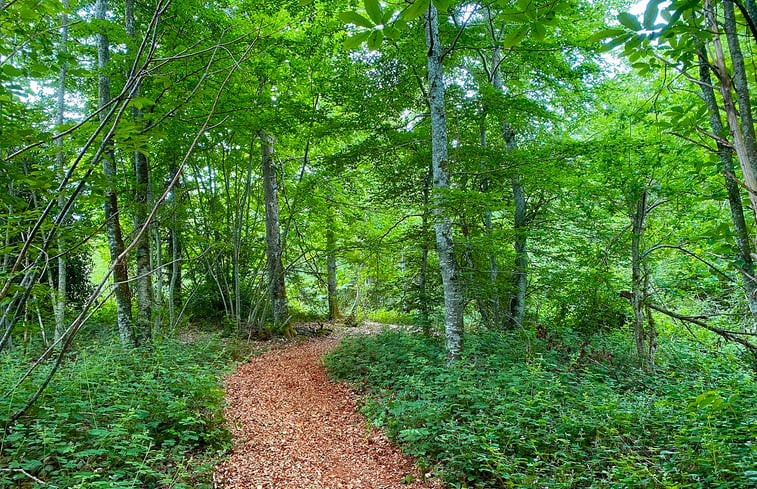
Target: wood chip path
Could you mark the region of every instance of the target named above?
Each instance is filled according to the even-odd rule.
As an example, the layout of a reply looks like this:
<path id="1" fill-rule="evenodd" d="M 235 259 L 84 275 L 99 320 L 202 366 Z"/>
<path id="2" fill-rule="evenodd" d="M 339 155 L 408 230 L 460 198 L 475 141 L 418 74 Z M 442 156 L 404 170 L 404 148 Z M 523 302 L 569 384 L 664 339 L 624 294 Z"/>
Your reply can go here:
<path id="1" fill-rule="evenodd" d="M 216 468 L 215 487 L 221 489 L 401 489 L 442 488 L 439 483 L 431 480 L 423 482 L 411 459 L 402 455 L 380 432 L 368 429 L 365 418 L 358 413 L 356 406 L 357 396 L 346 385 L 330 381 L 321 362 L 321 357 L 338 343 L 338 336 L 314 339 L 256 356 L 227 377 L 225 383 L 228 405 L 225 412 L 234 440 L 233 451 L 229 459 Z"/>

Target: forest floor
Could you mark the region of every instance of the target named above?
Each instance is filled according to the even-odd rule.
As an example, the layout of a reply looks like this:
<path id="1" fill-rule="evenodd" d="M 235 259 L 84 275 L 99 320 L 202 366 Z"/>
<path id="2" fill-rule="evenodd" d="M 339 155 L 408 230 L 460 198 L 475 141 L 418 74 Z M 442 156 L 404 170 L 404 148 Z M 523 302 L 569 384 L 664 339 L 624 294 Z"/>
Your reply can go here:
<path id="1" fill-rule="evenodd" d="M 347 385 L 330 381 L 320 359 L 338 344 L 344 332 L 337 331 L 329 336 L 298 341 L 254 357 L 224 379 L 228 405 L 225 415 L 233 436 L 233 449 L 229 458 L 218 466 L 214 478 L 216 488 L 233 489 L 368 489 L 401 488 L 414 489 L 443 487 L 437 482 L 422 477 L 411 458 L 405 456 L 380 432 L 370 427 L 357 408 L 358 396 Z M 378 326 L 370 324 L 357 330 L 349 330 L 348 334 L 370 333 Z"/>

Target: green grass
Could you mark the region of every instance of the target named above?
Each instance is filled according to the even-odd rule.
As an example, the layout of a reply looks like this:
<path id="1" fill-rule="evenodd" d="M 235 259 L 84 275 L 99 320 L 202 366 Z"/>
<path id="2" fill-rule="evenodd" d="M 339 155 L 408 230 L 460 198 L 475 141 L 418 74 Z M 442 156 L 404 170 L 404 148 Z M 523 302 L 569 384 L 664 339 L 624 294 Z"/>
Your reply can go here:
<path id="1" fill-rule="evenodd" d="M 216 339 L 209 337 L 191 344 L 165 340 L 151 350 L 123 351 L 111 342 L 92 338 L 67 357 L 64 366 L 32 410 L 2 437 L 0 444 L 0 466 L 10 470 L 0 471 L 0 487 L 34 487 L 32 476 L 44 481 L 52 488 L 103 488 L 212 487 L 210 476 L 214 458 L 228 446 L 229 437 L 222 420 L 223 396 L 219 374 L 230 361 L 227 352 Z M 28 365 L 28 360 L 13 352 L 0 357 L 0 388 L 5 394 Z M 36 381 L 24 384 L 9 397 L 0 399 L 0 419 L 6 419 L 25 401 L 36 386 Z"/>
<path id="2" fill-rule="evenodd" d="M 647 373 L 637 368 L 622 341 L 581 348 L 581 342 L 566 339 L 546 341 L 488 333 L 467 337 L 467 352 L 458 369 L 446 369 L 441 342 L 404 332 L 387 332 L 379 336 L 350 338 L 325 360 L 332 375 L 366 389 L 369 394 L 362 412 L 403 446 L 405 452 L 420 457 L 422 464 L 435 466 L 453 488 L 745 488 L 757 486 L 757 386 L 752 373 L 733 355 L 707 354 L 682 344 L 663 352 L 657 373 Z"/>

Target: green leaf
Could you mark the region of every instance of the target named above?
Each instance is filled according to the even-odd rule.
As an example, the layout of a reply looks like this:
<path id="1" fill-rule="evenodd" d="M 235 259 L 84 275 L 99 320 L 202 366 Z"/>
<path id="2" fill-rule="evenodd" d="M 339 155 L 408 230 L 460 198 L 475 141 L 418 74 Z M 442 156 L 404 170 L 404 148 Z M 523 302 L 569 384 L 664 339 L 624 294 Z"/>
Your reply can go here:
<path id="1" fill-rule="evenodd" d="M 433 2 L 438 11 L 442 12 L 446 12 L 449 8 L 450 2 L 450 0 L 433 0 Z"/>
<path id="2" fill-rule="evenodd" d="M 644 28 L 649 29 L 653 29 L 658 13 L 658 7 L 661 0 L 651 0 L 645 9 L 643 21 Z"/>
<path id="3" fill-rule="evenodd" d="M 20 69 L 15 67 L 10 64 L 4 64 L 2 67 L 3 72 L 8 76 L 11 77 L 17 77 L 23 75 L 23 71 Z"/>
<path id="4" fill-rule="evenodd" d="M 508 49 L 514 46 L 520 42 L 525 38 L 529 31 L 529 26 L 523 26 L 517 30 L 510 33 L 506 36 L 503 42 L 503 48 Z"/>
<path id="5" fill-rule="evenodd" d="M 365 31 L 356 34 L 348 38 L 344 42 L 344 47 L 347 49 L 355 49 L 369 37 L 372 31 Z"/>
<path id="6" fill-rule="evenodd" d="M 369 28 L 373 28 L 374 24 L 364 17 L 356 12 L 352 11 L 345 11 L 339 14 L 339 18 L 344 22 L 353 24 L 359 26 Z"/>
<path id="7" fill-rule="evenodd" d="M 606 52 L 611 50 L 618 46 L 627 42 L 633 35 L 629 33 L 625 33 L 605 44 L 600 48 L 600 52 Z"/>
<path id="8" fill-rule="evenodd" d="M 404 21 L 410 21 L 415 19 L 423 15 L 428 8 L 430 4 L 430 0 L 416 0 L 402 12 L 401 17 Z"/>
<path id="9" fill-rule="evenodd" d="M 383 16 L 381 7 L 378 0 L 364 0 L 364 3 L 366 11 L 371 20 L 376 24 L 381 24 Z"/>
<path id="10" fill-rule="evenodd" d="M 386 6 L 383 11 L 382 24 L 388 24 L 394 16 L 396 12 L 393 8 Z"/>
<path id="11" fill-rule="evenodd" d="M 396 28 L 392 26 L 387 26 L 382 29 L 382 30 L 385 37 L 395 41 L 400 39 L 402 35 L 402 33 Z"/>
<path id="12" fill-rule="evenodd" d="M 539 41 L 543 41 L 546 35 L 546 29 L 544 25 L 540 23 L 533 23 L 531 26 L 532 33 L 535 40 Z"/>
<path id="13" fill-rule="evenodd" d="M 511 22 L 518 23 L 524 23 L 528 21 L 528 16 L 522 11 L 515 9 L 503 9 L 500 13 L 504 18 Z"/>
<path id="14" fill-rule="evenodd" d="M 370 50 L 376 50 L 380 47 L 384 37 L 382 31 L 378 30 L 374 30 L 376 31 L 371 32 L 369 38 L 368 36 L 367 45 Z"/>
<path id="15" fill-rule="evenodd" d="M 623 12 L 618 15 L 618 21 L 624 26 L 631 30 L 638 31 L 642 29 L 641 25 L 637 18 L 633 15 L 627 12 Z"/>
<path id="16" fill-rule="evenodd" d="M 517 0 L 517 4 L 518 8 L 522 11 L 526 11 L 529 10 L 530 6 L 531 6 L 532 0 Z"/>
<path id="17" fill-rule="evenodd" d="M 595 33 L 587 39 L 587 42 L 592 43 L 607 39 L 613 37 L 626 33 L 624 29 L 613 28 L 615 29 L 604 29 Z"/>

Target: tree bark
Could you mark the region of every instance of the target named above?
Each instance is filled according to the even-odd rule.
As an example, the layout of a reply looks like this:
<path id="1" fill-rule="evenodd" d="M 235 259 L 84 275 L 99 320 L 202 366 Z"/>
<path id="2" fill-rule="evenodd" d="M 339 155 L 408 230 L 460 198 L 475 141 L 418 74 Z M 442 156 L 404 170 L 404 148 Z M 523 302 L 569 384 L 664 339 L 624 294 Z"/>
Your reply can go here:
<path id="1" fill-rule="evenodd" d="M 177 318 L 176 311 L 181 309 L 182 303 L 182 247 L 181 228 L 183 221 L 183 217 L 181 204 L 182 194 L 182 182 L 180 177 L 176 182 L 172 191 L 172 215 L 168 238 L 169 251 L 171 258 L 170 275 L 168 287 L 167 300 L 169 315 L 169 324 L 174 328 Z M 175 175 L 178 170 L 178 166 L 175 160 L 172 167 L 172 174 Z"/>
<path id="2" fill-rule="evenodd" d="M 522 328 L 525 320 L 525 305 L 527 289 L 528 258 L 527 243 L 527 207 L 526 196 L 521 177 L 516 167 L 516 173 L 511 179 L 511 189 L 514 203 L 513 244 L 515 255 L 514 265 L 512 275 L 512 287 L 507 305 L 507 315 L 505 319 L 505 327 L 509 329 Z M 499 94 L 504 92 L 504 84 L 501 74 L 501 47 L 495 38 L 495 45 L 492 52 L 492 65 L 491 82 L 493 87 Z M 503 122 L 501 131 L 508 153 L 512 153 L 517 147 L 514 131 L 507 122 Z"/>
<path id="3" fill-rule="evenodd" d="M 632 275 L 632 307 L 634 316 L 633 323 L 634 338 L 638 356 L 643 359 L 645 357 L 644 338 L 643 298 L 642 287 L 641 254 L 641 243 L 646 205 L 646 191 L 644 191 L 636 204 L 636 210 L 632 217 L 632 242 L 631 253 Z"/>
<path id="4" fill-rule="evenodd" d="M 757 222 L 757 171 L 752 163 L 755 150 L 749 147 L 748 142 L 742 132 L 738 112 L 733 99 L 732 89 L 733 85 L 725 62 L 725 57 L 719 35 L 719 27 L 710 0 L 704 0 L 704 13 L 710 29 L 713 33 L 712 41 L 715 53 L 714 66 L 714 72 L 718 78 L 720 91 L 723 99 L 723 105 L 732 139 L 732 143 L 737 156 L 747 189 L 754 221 Z"/>
<path id="5" fill-rule="evenodd" d="M 137 304 L 136 339 L 138 344 L 148 343 L 152 335 L 152 311 L 153 307 L 152 284 L 152 277 L 149 232 L 144 232 L 136 245 Z M 138 150 L 133 153 L 133 163 L 135 178 L 135 188 L 134 192 L 135 204 L 135 230 L 141 229 L 147 220 L 149 200 L 149 168 L 147 156 Z M 134 10 L 134 0 L 125 0 L 125 27 L 127 35 L 131 41 L 136 41 Z M 132 121 L 138 125 L 143 125 L 143 114 L 137 107 L 131 106 Z M 131 93 L 132 98 L 139 96 L 141 86 L 137 85 Z M 130 47 L 129 54 L 133 54 Z"/>
<path id="6" fill-rule="evenodd" d="M 463 303 L 460 284 L 460 271 L 455 255 L 451 220 L 443 193 L 450 188 L 447 124 L 446 120 L 445 91 L 443 72 L 443 52 L 439 32 L 438 13 L 432 1 L 426 14 L 427 72 L 429 91 L 429 104 L 431 119 L 432 159 L 433 170 L 434 206 L 433 213 L 435 220 L 436 245 L 441 269 L 445 308 L 445 332 L 448 365 L 452 365 L 460 358 L 463 346 Z"/>
<path id="7" fill-rule="evenodd" d="M 754 276 L 754 262 L 752 256 L 754 249 L 751 242 L 743 210 L 741 191 L 734 175 L 733 150 L 720 141 L 716 141 L 721 168 L 724 176 L 733 228 L 742 264 L 739 268 L 748 306 L 752 315 L 753 330 L 757 332 L 757 281 Z M 706 50 L 702 48 L 698 53 L 700 63 L 699 72 L 702 96 L 708 108 L 710 123 L 713 134 L 720 136 L 726 132 L 721 119 L 712 83 Z"/>
<path id="8" fill-rule="evenodd" d="M 648 280 L 642 254 L 642 250 L 647 212 L 648 191 L 644 188 L 635 204 L 635 208 L 632 214 L 632 236 L 631 257 L 632 279 L 632 295 L 631 299 L 634 317 L 633 322 L 634 341 L 639 358 L 647 365 L 654 365 L 654 359 L 650 355 L 654 353 L 656 342 L 656 335 L 645 328 L 645 304 L 647 297 L 647 290 Z"/>
<path id="9" fill-rule="evenodd" d="M 494 326 L 499 327 L 503 322 L 502 316 L 500 298 L 499 294 L 498 279 L 499 272 L 496 253 L 489 252 L 489 279 L 490 283 L 489 300 L 491 311 L 489 322 L 489 326 Z M 486 118 L 485 114 L 481 121 L 480 132 L 480 144 L 482 149 L 486 151 L 488 147 L 488 143 L 486 127 Z M 491 238 L 493 231 L 492 212 L 487 209 L 484 214 L 484 224 L 487 235 Z M 482 188 L 483 191 L 487 191 L 487 188 Z M 495 50 L 500 48 L 496 45 Z"/>
<path id="10" fill-rule="evenodd" d="M 261 140 L 262 154 L 262 167 L 264 190 L 264 197 L 266 224 L 266 250 L 269 281 L 269 296 L 271 300 L 274 324 L 283 328 L 285 335 L 289 336 L 293 334 L 292 328 L 289 324 L 289 316 L 285 282 L 285 273 L 282 263 L 282 248 L 280 234 L 279 205 L 278 198 L 278 185 L 274 157 L 274 140 L 262 130 L 259 134 Z"/>
<path id="11" fill-rule="evenodd" d="M 754 0 L 746 0 L 746 9 L 750 18 L 751 18 L 752 22 L 757 22 L 757 7 Z"/>
<path id="12" fill-rule="evenodd" d="M 425 335 L 429 336 L 431 332 L 431 323 L 427 280 L 428 268 L 428 257 L 431 245 L 430 240 L 429 213 L 430 197 L 433 174 L 433 166 L 429 165 L 427 175 L 424 180 L 423 197 L 423 208 L 421 228 L 422 237 L 421 264 L 418 281 L 418 287 L 419 307 L 421 326 Z"/>
<path id="13" fill-rule="evenodd" d="M 327 286 L 328 316 L 329 320 L 336 320 L 341 316 L 337 298 L 337 280 L 336 257 L 336 238 L 334 230 L 335 224 L 335 220 L 333 211 L 329 210 L 329 221 L 327 225 L 326 234 L 327 268 Z"/>
<path id="14" fill-rule="evenodd" d="M 62 236 L 58 232 L 57 243 L 59 257 L 57 261 L 57 291 L 54 295 L 55 301 L 53 305 L 55 322 L 54 340 L 59 340 L 65 330 L 65 311 L 67 300 L 66 288 L 67 268 L 67 261 L 64 254 L 65 248 Z M 69 0 L 63 0 L 64 11 L 61 16 L 61 35 L 58 55 L 60 62 L 60 67 L 57 92 L 56 109 L 56 125 L 60 128 L 64 121 L 67 67 L 66 61 L 68 37 L 68 16 L 67 12 L 70 7 Z M 63 138 L 59 137 L 54 141 L 58 148 L 56 155 L 56 165 L 58 173 L 63 178 L 65 171 L 65 155 Z M 66 203 L 62 192 L 58 196 L 58 208 L 62 209 Z"/>
<path id="15" fill-rule="evenodd" d="M 753 173 L 757 175 L 757 139 L 755 132 L 746 70 L 737 30 L 733 0 L 724 0 L 723 4 L 724 16 L 724 30 L 731 57 L 733 69 L 733 85 L 736 93 L 744 143 L 746 148 L 749 165 Z M 757 187 L 750 187 L 751 192 L 757 192 Z"/>
<path id="16" fill-rule="evenodd" d="M 127 260 L 118 258 L 125 249 L 123 240 L 118 207 L 117 178 L 115 155 L 112 146 L 112 141 L 106 141 L 105 145 L 110 147 L 102 154 L 103 169 L 107 182 L 104 210 L 108 243 L 111 260 L 115 262 L 114 272 L 115 296 L 117 308 L 117 323 L 120 339 L 123 346 L 128 347 L 134 346 L 135 342 L 133 331 L 131 303 L 131 291 L 129 287 Z M 99 77 L 98 91 L 99 107 L 104 108 L 111 100 L 110 83 L 110 78 L 107 72 L 109 60 L 109 40 L 104 29 L 96 35 L 97 44 Z M 106 20 L 107 6 L 107 0 L 97 0 L 95 7 L 95 18 L 102 21 Z M 101 121 L 106 119 L 106 111 L 103 110 L 100 115 Z"/>
<path id="17" fill-rule="evenodd" d="M 527 289 L 528 255 L 527 246 L 527 229 L 526 198 L 520 175 L 516 175 L 511 181 L 511 185 L 514 202 L 514 238 L 513 245 L 515 252 L 515 258 L 512 282 L 512 289 L 509 305 L 508 322 L 507 326 L 511 329 L 523 327 L 525 318 L 525 305 Z"/>

